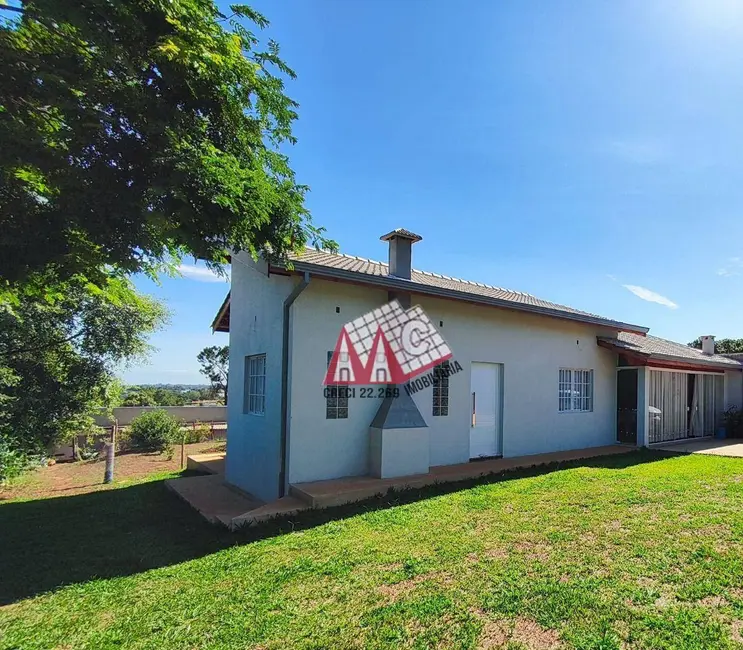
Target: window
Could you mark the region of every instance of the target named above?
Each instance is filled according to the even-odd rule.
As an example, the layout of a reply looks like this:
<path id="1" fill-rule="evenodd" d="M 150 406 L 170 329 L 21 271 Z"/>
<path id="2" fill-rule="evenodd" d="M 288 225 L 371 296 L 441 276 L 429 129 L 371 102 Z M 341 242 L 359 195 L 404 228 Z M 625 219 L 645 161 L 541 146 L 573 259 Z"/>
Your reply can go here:
<path id="1" fill-rule="evenodd" d="M 264 353 L 259 355 L 247 356 L 245 359 L 245 376 L 244 413 L 256 415 L 264 415 L 265 411 L 265 388 L 266 356 Z"/>
<path id="2" fill-rule="evenodd" d="M 593 370 L 583 369 L 574 369 L 560 368 L 559 373 L 558 394 L 559 412 L 589 412 L 593 410 Z"/>
<path id="3" fill-rule="evenodd" d="M 449 373 L 450 367 L 448 361 L 434 367 L 433 372 L 433 416 L 448 416 L 449 388 Z"/>
<path id="4" fill-rule="evenodd" d="M 326 409 L 326 419 L 348 419 L 348 386 L 327 386 Z M 333 355 L 333 351 L 328 351 L 327 356 L 327 366 L 329 367 Z"/>

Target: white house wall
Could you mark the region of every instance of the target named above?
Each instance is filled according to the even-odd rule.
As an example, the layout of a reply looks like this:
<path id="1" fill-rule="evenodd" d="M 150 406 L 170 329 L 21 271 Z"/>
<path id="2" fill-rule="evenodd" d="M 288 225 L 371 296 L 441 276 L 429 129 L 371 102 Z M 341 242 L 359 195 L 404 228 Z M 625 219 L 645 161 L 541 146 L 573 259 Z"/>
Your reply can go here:
<path id="1" fill-rule="evenodd" d="M 429 428 L 431 466 L 466 462 L 469 458 L 470 412 L 470 370 L 472 361 L 503 363 L 503 456 L 508 457 L 611 444 L 616 440 L 616 354 L 597 346 L 596 336 L 611 334 L 609 330 L 573 322 L 453 301 L 413 296 L 413 304 L 420 304 L 438 328 L 449 344 L 464 371 L 450 377 L 450 405 L 448 417 L 432 417 L 432 388 L 417 392 L 413 397 Z M 348 419 L 326 420 L 322 384 L 328 351 L 333 349 L 343 324 L 387 302 L 387 291 L 314 279 L 295 303 L 291 364 L 290 482 L 299 482 L 366 474 L 368 470 L 369 425 L 380 404 L 379 399 L 350 398 Z M 561 367 L 594 369 L 594 402 L 592 413 L 558 413 L 558 372 Z"/>
<path id="2" fill-rule="evenodd" d="M 227 411 L 228 423 L 226 466 L 226 480 L 264 500 L 275 499 L 278 495 L 278 484 L 280 451 L 281 399 L 281 360 L 283 303 L 299 279 L 275 275 L 268 276 L 265 262 L 254 262 L 248 254 L 233 255 L 231 279 L 230 332 L 230 368 L 229 395 Z M 245 369 L 245 356 L 266 354 L 265 414 L 261 416 L 244 413 Z"/>
<path id="3" fill-rule="evenodd" d="M 598 327 L 551 318 L 445 300 L 421 297 L 413 301 L 421 305 L 447 342 L 464 370 L 449 379 L 449 416 L 432 417 L 432 387 L 416 393 L 413 397 L 429 427 L 432 465 L 464 462 L 468 460 L 471 410 L 470 368 L 472 362 L 503 363 L 503 457 L 510 457 L 613 444 L 616 439 L 616 354 L 598 346 L 595 337 L 611 333 Z M 558 377 L 560 368 L 592 369 L 594 373 L 593 412 L 563 413 L 558 412 Z"/>
<path id="4" fill-rule="evenodd" d="M 368 470 L 369 426 L 380 404 L 377 399 L 349 399 L 349 419 L 326 420 L 326 401 L 323 395 L 323 382 L 327 365 L 327 353 L 334 348 L 343 325 L 387 302 L 387 291 L 322 280 L 313 277 L 309 285 L 294 303 L 291 348 L 291 413 L 289 461 L 289 481 L 293 483 L 314 480 L 366 474 Z M 336 313 L 336 307 L 340 307 L 340 313 Z"/>
<path id="5" fill-rule="evenodd" d="M 743 405 L 743 374 L 739 371 L 725 371 L 725 410 L 734 407 L 740 409 Z"/>

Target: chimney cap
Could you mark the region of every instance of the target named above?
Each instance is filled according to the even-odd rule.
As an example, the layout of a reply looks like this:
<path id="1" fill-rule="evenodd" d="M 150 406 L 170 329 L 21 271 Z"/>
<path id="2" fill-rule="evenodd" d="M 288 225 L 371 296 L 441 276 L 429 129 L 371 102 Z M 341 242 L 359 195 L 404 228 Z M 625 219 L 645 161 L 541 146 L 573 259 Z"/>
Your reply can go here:
<path id="1" fill-rule="evenodd" d="M 422 237 L 408 230 L 401 228 L 397 228 L 384 235 L 380 237 L 380 240 L 385 241 L 389 241 L 394 238 L 397 237 L 410 240 L 413 244 L 414 243 L 421 241 Z"/>

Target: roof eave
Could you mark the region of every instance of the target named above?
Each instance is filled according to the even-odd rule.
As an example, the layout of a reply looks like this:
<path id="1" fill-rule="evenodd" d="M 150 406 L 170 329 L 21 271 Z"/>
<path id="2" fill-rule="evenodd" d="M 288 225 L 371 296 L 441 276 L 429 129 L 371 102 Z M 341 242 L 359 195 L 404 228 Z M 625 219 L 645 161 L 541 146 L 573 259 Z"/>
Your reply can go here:
<path id="1" fill-rule="evenodd" d="M 229 326 L 227 326 L 227 329 L 220 329 L 222 319 L 230 306 L 231 296 L 231 291 L 228 292 L 221 305 L 211 325 L 212 333 L 219 331 L 224 332 L 229 332 Z"/>
<path id="2" fill-rule="evenodd" d="M 644 335 L 648 333 L 649 328 L 617 321 L 556 310 L 523 303 L 517 303 L 510 301 L 449 289 L 420 284 L 412 281 L 391 276 L 372 275 L 298 261 L 293 261 L 294 270 L 303 271 L 310 271 L 321 276 L 398 290 L 405 290 L 416 293 L 438 297 L 455 299 L 473 303 L 547 316 L 605 327 L 622 331 L 631 332 Z"/>
<path id="3" fill-rule="evenodd" d="M 740 364 L 736 365 L 712 359 L 701 359 L 654 353 L 649 356 L 650 360 L 656 359 L 658 360 L 674 362 L 679 362 L 706 367 L 711 367 L 731 370 L 743 370 L 743 365 Z"/>

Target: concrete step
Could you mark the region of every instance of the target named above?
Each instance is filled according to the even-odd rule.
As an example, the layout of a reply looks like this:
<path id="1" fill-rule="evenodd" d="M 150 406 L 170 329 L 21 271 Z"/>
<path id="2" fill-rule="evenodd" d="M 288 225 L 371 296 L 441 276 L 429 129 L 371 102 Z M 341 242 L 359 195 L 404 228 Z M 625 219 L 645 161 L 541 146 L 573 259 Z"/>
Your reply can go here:
<path id="1" fill-rule="evenodd" d="M 224 474 L 225 459 L 226 455 L 224 452 L 217 452 L 213 453 L 197 454 L 187 456 L 187 470 L 200 472 L 206 474 Z"/>
<path id="2" fill-rule="evenodd" d="M 302 500 L 292 496 L 286 496 L 258 507 L 242 514 L 231 519 L 229 526 L 233 530 L 242 526 L 251 525 L 272 519 L 276 517 L 294 515 L 301 511 L 310 509 L 310 505 Z"/>
<path id="3" fill-rule="evenodd" d="M 224 524 L 226 520 L 231 522 L 233 518 L 262 506 L 263 502 L 246 493 L 235 490 L 224 482 L 224 476 L 217 474 L 187 477 L 165 480 L 165 486 L 187 502 L 211 523 Z"/>

